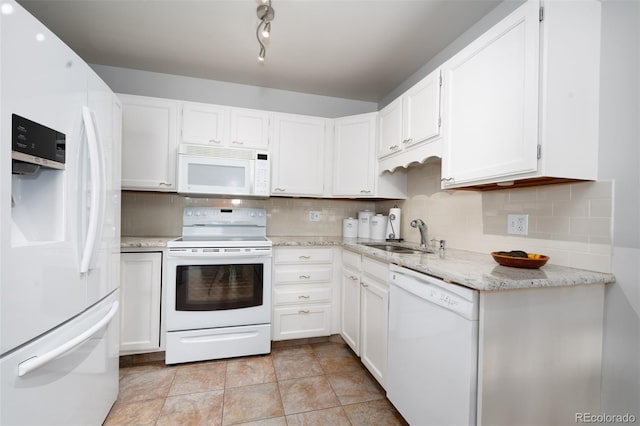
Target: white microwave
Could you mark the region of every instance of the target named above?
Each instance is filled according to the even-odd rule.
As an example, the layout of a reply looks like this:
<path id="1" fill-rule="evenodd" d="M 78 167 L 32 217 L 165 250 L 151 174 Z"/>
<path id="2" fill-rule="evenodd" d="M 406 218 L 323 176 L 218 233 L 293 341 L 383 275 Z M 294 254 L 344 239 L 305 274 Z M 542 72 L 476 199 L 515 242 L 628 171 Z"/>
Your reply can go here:
<path id="1" fill-rule="evenodd" d="M 270 185 L 270 164 L 268 152 L 249 149 L 233 148 L 222 148 L 204 145 L 188 144 L 180 144 L 178 155 L 178 173 L 177 184 L 179 193 L 190 195 L 207 195 L 268 197 Z"/>

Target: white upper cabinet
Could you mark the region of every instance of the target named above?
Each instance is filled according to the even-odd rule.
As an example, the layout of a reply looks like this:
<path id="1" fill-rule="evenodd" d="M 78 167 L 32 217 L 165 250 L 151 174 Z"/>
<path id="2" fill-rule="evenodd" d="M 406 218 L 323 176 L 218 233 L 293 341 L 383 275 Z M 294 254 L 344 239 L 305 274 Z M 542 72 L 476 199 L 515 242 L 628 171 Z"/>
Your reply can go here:
<path id="1" fill-rule="evenodd" d="M 440 90 L 441 82 L 439 70 L 431 73 L 411 88 L 402 96 L 403 106 L 403 143 L 406 148 L 420 142 L 440 136 Z"/>
<path id="2" fill-rule="evenodd" d="M 403 136 L 403 129 L 402 106 L 403 108 L 402 98 L 398 98 L 379 111 L 378 116 L 378 130 L 380 142 L 378 156 L 383 157 L 394 153 L 400 150 L 402 146 Z"/>
<path id="3" fill-rule="evenodd" d="M 375 131 L 376 113 L 371 113 L 354 116 L 339 118 L 334 121 L 333 179 L 333 195 L 340 196 L 354 196 L 358 197 L 375 196 L 375 179 L 376 175 L 375 164 L 375 146 L 376 136 Z"/>
<path id="4" fill-rule="evenodd" d="M 176 191 L 176 186 L 175 176 L 177 155 L 177 129 L 179 102 L 171 100 L 120 94 L 118 96 L 122 102 L 122 189 L 165 191 Z"/>
<path id="5" fill-rule="evenodd" d="M 379 111 L 378 122 L 379 144 L 378 158 L 380 158 L 379 169 L 392 171 L 399 166 L 406 167 L 413 162 L 423 162 L 431 156 L 442 157 L 441 128 L 441 84 L 440 69 L 432 72 L 409 89 L 401 96 Z"/>
<path id="6" fill-rule="evenodd" d="M 207 104 L 184 102 L 182 110 L 182 142 L 220 146 L 268 150 L 269 144 L 269 113 L 264 111 Z"/>
<path id="7" fill-rule="evenodd" d="M 315 117 L 289 114 L 272 114 L 272 164 L 271 195 L 320 196 L 324 195 L 325 165 L 325 148 L 327 144 L 327 119 Z"/>
<path id="8" fill-rule="evenodd" d="M 575 179 L 597 179 L 600 25 L 600 2 L 587 0 L 578 2 L 544 2 L 542 14 L 539 0 L 530 0 L 469 45 L 442 66 L 443 86 L 443 136 L 445 143 L 442 165 L 442 188 L 469 187 L 490 188 L 501 182 L 547 183 Z M 580 154 L 580 162 L 574 159 Z"/>
<path id="9" fill-rule="evenodd" d="M 537 1 L 529 1 L 473 42 L 442 66 L 444 85 L 443 89 L 445 150 L 442 175 L 444 185 L 456 185 L 486 178 L 506 176 L 514 174 L 535 171 L 537 166 L 538 81 L 539 31 L 539 7 Z"/>
<path id="10" fill-rule="evenodd" d="M 181 141 L 186 143 L 207 144 L 221 146 L 226 145 L 228 138 L 227 118 L 229 108 L 223 106 L 184 102 L 182 109 L 182 134 Z"/>
<path id="11" fill-rule="evenodd" d="M 231 146 L 246 148 L 252 148 L 264 150 L 268 150 L 269 146 L 269 113 L 266 111 L 238 108 L 231 108 L 230 115 L 230 131 L 229 142 Z"/>

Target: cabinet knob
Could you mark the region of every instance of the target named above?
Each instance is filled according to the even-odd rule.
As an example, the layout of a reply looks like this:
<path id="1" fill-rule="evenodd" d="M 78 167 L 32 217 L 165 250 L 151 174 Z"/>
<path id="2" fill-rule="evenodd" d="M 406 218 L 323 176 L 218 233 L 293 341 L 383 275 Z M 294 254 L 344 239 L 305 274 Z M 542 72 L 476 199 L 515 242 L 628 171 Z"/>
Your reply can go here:
<path id="1" fill-rule="evenodd" d="M 310 310 L 299 310 L 298 313 L 301 314 L 306 314 L 310 313 Z"/>
<path id="2" fill-rule="evenodd" d="M 231 142 L 234 144 L 241 145 L 245 144 L 243 143 L 245 142 L 235 140 Z"/>
<path id="3" fill-rule="evenodd" d="M 299 278 L 302 279 L 309 279 L 312 277 L 309 275 L 299 275 Z"/>

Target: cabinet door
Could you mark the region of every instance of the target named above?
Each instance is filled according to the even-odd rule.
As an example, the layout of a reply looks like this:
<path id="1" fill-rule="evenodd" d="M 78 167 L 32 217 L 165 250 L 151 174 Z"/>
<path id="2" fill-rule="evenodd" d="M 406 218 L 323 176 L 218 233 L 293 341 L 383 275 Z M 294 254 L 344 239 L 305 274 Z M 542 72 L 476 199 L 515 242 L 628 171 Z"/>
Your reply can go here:
<path id="1" fill-rule="evenodd" d="M 252 148 L 264 150 L 268 150 L 269 146 L 269 137 L 268 133 L 269 127 L 269 113 L 265 111 L 236 108 L 232 108 L 230 114 L 230 146 L 245 148 Z"/>
<path id="2" fill-rule="evenodd" d="M 357 355 L 360 355 L 360 274 L 348 268 L 344 268 L 342 279 L 342 307 L 341 330 L 341 335 L 345 341 Z"/>
<path id="3" fill-rule="evenodd" d="M 378 128 L 379 142 L 378 157 L 383 157 L 393 153 L 401 149 L 402 141 L 403 123 L 402 98 L 398 98 L 378 112 Z"/>
<path id="4" fill-rule="evenodd" d="M 334 145 L 333 194 L 343 196 L 375 196 L 375 127 L 376 113 L 335 119 L 334 127 L 335 136 Z"/>
<path id="5" fill-rule="evenodd" d="M 331 335 L 331 307 L 328 303 L 321 305 L 306 305 L 279 307 L 274 307 L 273 330 L 273 340 L 281 340 L 327 336 Z"/>
<path id="6" fill-rule="evenodd" d="M 284 114 L 276 114 L 273 118 L 274 125 L 272 174 L 272 195 L 297 195 L 322 196 L 324 191 L 324 155 L 326 119 L 313 117 Z"/>
<path id="7" fill-rule="evenodd" d="M 183 142 L 201 144 L 209 144 L 219 146 L 226 144 L 227 138 L 227 118 L 229 108 L 224 106 L 194 103 L 183 103 L 182 112 L 182 135 L 181 139 Z"/>
<path id="8" fill-rule="evenodd" d="M 176 187 L 175 175 L 177 158 L 177 120 L 178 102 L 169 100 L 128 95 L 118 95 L 122 103 L 122 189 L 130 189 L 164 191 L 175 191 Z"/>
<path id="9" fill-rule="evenodd" d="M 160 316 L 161 294 L 161 270 L 162 266 L 161 253 L 157 252 L 146 252 L 142 253 L 121 253 L 120 312 L 120 353 L 147 352 L 160 349 Z"/>
<path id="10" fill-rule="evenodd" d="M 539 1 L 529 1 L 473 42 L 442 66 L 443 84 L 443 134 L 445 142 L 442 177 L 444 187 L 537 170 L 538 112 L 539 12 Z"/>
<path id="11" fill-rule="evenodd" d="M 389 298 L 389 289 L 386 285 L 370 279 L 365 276 L 362 281 L 361 308 L 362 335 L 361 348 L 361 359 L 363 363 L 383 387 L 385 378 L 387 361 L 388 304 Z"/>
<path id="12" fill-rule="evenodd" d="M 406 92 L 403 96 L 403 113 L 404 117 L 403 138 L 403 144 L 407 147 L 420 142 L 439 136 L 440 132 L 440 71 L 437 70 L 426 77 Z"/>

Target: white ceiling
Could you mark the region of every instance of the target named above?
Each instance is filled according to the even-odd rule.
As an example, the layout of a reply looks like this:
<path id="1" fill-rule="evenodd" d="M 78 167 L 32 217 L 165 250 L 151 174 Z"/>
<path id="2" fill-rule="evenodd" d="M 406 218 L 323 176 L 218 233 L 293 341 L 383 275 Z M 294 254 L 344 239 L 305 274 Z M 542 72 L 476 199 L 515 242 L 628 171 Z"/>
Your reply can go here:
<path id="1" fill-rule="evenodd" d="M 359 100 L 377 102 L 415 72 L 431 58 L 497 5 L 502 0 L 271 0 L 275 13 L 265 64 L 258 63 L 257 58 L 259 47 L 255 37 L 258 20 L 256 13 L 258 0 L 17 0 L 90 63 L 166 73 Z"/>

